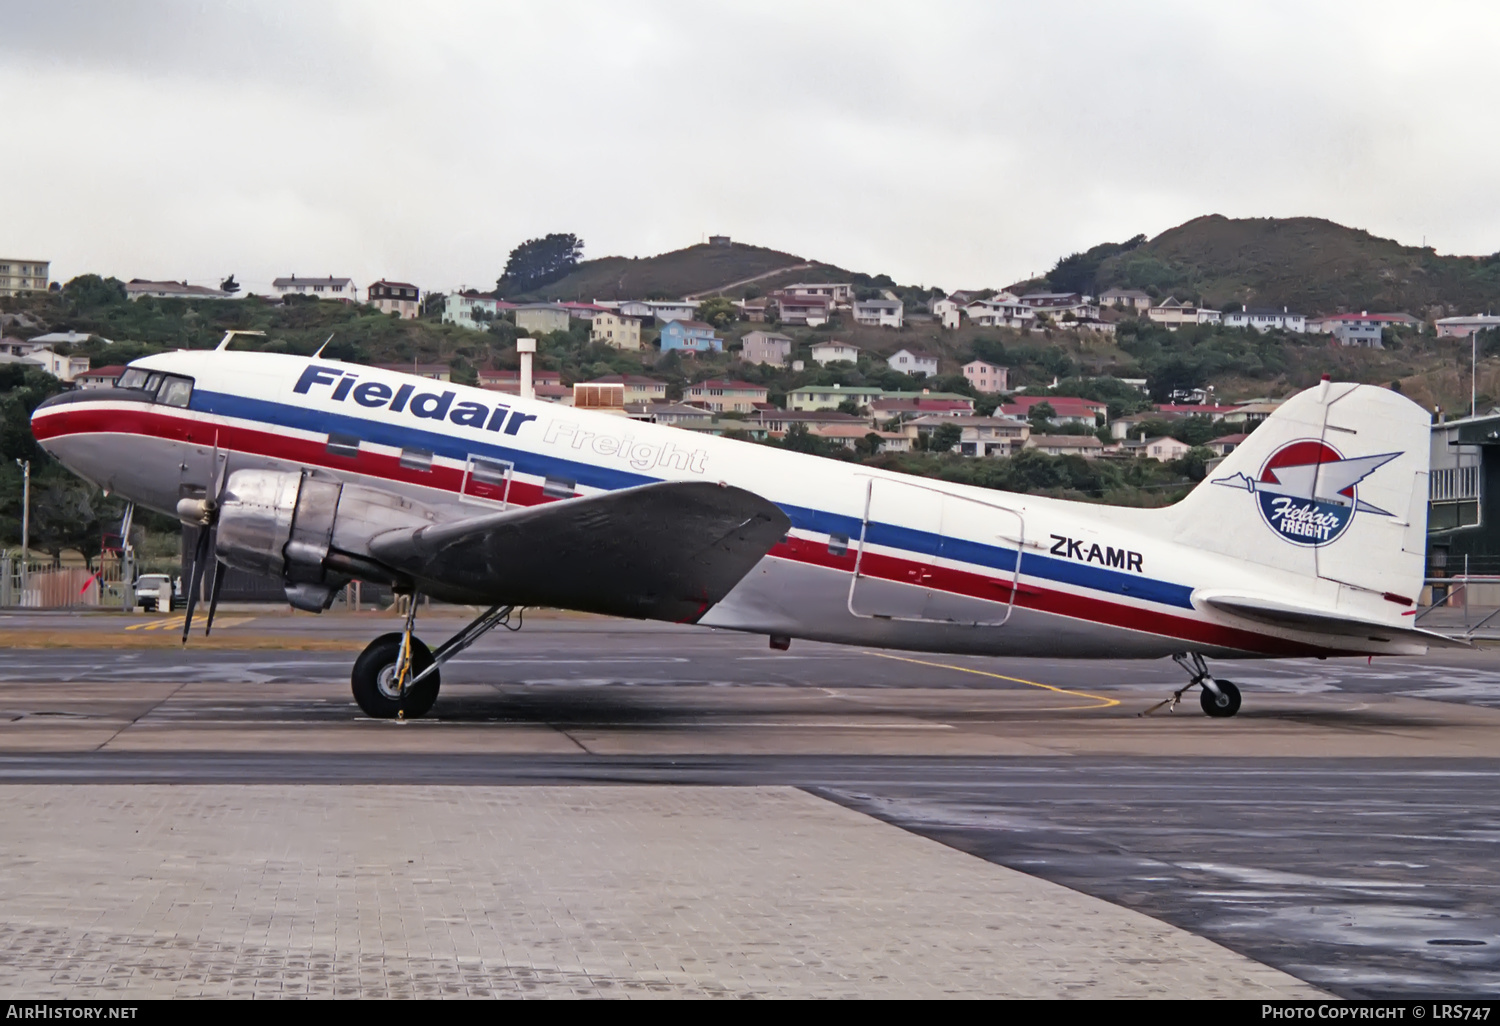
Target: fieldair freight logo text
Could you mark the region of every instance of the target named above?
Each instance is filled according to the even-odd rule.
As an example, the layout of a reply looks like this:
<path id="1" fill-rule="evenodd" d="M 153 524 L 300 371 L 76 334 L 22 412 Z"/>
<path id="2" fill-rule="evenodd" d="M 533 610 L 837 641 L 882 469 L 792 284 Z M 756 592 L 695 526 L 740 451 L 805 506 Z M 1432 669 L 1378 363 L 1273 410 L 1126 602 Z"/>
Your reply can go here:
<path id="1" fill-rule="evenodd" d="M 1298 440 L 1282 446 L 1269 457 L 1255 480 L 1240 472 L 1212 483 L 1246 490 L 1255 495 L 1266 523 L 1287 541 L 1302 545 L 1319 546 L 1336 540 L 1347 528 L 1357 511 L 1387 516 L 1392 514 L 1356 497 L 1356 485 L 1376 470 L 1402 454 L 1394 453 L 1346 459 L 1328 444 L 1315 440 Z"/>

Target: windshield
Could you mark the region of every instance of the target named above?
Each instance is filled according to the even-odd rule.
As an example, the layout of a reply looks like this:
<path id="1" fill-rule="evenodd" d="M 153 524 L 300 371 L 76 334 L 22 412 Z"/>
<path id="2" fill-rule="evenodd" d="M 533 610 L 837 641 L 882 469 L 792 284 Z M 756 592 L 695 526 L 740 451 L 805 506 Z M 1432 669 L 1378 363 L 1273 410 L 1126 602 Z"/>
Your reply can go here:
<path id="1" fill-rule="evenodd" d="M 148 372 L 139 368 L 127 368 L 118 380 L 117 387 L 137 389 L 144 388 Z"/>

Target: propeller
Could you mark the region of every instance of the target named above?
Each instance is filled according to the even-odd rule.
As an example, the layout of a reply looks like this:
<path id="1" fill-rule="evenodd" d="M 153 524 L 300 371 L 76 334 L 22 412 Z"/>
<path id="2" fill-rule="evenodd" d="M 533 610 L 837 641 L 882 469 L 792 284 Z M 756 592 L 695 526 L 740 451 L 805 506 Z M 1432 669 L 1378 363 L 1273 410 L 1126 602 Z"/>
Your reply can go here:
<path id="1" fill-rule="evenodd" d="M 216 477 L 211 490 L 203 499 L 186 498 L 179 501 L 177 509 L 179 517 L 184 523 L 197 526 L 199 530 L 189 575 L 182 640 L 186 645 L 206 570 L 212 569 L 208 615 L 205 630 L 206 637 L 211 628 L 226 571 L 215 557 L 216 528 L 224 491 L 227 483 L 228 455 L 224 456 L 221 466 L 218 438 L 216 433 L 213 457 Z"/>

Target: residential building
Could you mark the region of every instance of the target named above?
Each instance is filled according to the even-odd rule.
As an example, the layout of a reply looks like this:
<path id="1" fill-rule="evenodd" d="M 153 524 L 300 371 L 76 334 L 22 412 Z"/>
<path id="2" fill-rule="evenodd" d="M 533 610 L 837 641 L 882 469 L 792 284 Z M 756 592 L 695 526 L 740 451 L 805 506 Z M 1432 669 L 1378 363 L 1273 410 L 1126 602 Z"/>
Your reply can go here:
<path id="1" fill-rule="evenodd" d="M 116 381 L 126 370 L 125 365 L 109 365 L 104 367 L 94 368 L 75 374 L 73 380 L 75 387 L 83 390 L 113 387 Z"/>
<path id="2" fill-rule="evenodd" d="M 1239 426 L 1247 429 L 1264 421 L 1282 404 L 1278 401 L 1241 404 L 1222 416 L 1220 420 L 1227 425 Z"/>
<path id="3" fill-rule="evenodd" d="M 687 427 L 705 425 L 715 419 L 713 413 L 700 407 L 683 404 L 662 402 L 646 403 L 634 403 L 626 402 L 625 407 L 626 415 L 632 419 L 672 426 Z"/>
<path id="4" fill-rule="evenodd" d="M 1097 457 L 1103 453 L 1104 445 L 1098 438 L 1092 435 L 1033 435 L 1027 439 L 1025 447 L 1056 456 L 1074 455 L 1089 458 Z"/>
<path id="5" fill-rule="evenodd" d="M 716 413 L 730 412 L 747 414 L 755 412 L 758 404 L 767 403 L 768 391 L 765 387 L 738 380 L 710 379 L 689 385 L 684 390 L 685 401 L 702 405 Z"/>
<path id="6" fill-rule="evenodd" d="M 1157 437 L 1138 441 L 1127 441 L 1121 447 L 1123 452 L 1137 457 L 1154 459 L 1164 462 L 1179 458 L 1192 448 L 1185 443 L 1170 437 Z"/>
<path id="7" fill-rule="evenodd" d="M 1338 324 L 1332 329 L 1332 334 L 1340 345 L 1348 347 L 1360 347 L 1378 349 L 1383 349 L 1383 328 L 1381 324 L 1372 322 L 1363 322 L 1350 324 Z"/>
<path id="8" fill-rule="evenodd" d="M 661 330 L 659 342 L 662 353 L 677 350 L 692 355 L 702 352 L 714 351 L 718 352 L 723 350 L 723 340 L 715 335 L 712 326 L 704 322 L 671 320 Z"/>
<path id="9" fill-rule="evenodd" d="M 1218 437 L 1206 443 L 1206 447 L 1212 450 L 1219 457 L 1227 456 L 1250 436 L 1245 433 L 1237 433 Z"/>
<path id="10" fill-rule="evenodd" d="M 804 386 L 790 390 L 787 394 L 786 406 L 789 410 L 802 411 L 833 410 L 846 401 L 853 401 L 857 407 L 866 408 L 871 401 L 885 394 L 887 390 L 874 386 L 844 386 L 835 385 Z"/>
<path id="11" fill-rule="evenodd" d="M 976 359 L 964 365 L 962 371 L 971 386 L 982 392 L 1000 392 L 1008 389 L 1008 368 L 985 361 Z"/>
<path id="12" fill-rule="evenodd" d="M 809 429 L 809 433 L 830 442 L 837 443 L 848 449 L 852 450 L 873 435 L 879 439 L 879 452 L 911 452 L 912 438 L 904 432 L 890 432 L 873 428 L 866 425 L 826 425 Z"/>
<path id="13" fill-rule="evenodd" d="M 359 290 L 350 278 L 329 276 L 325 278 L 300 278 L 294 274 L 288 277 L 279 277 L 273 280 L 272 286 L 277 298 L 284 300 L 289 296 L 308 296 L 318 299 L 336 300 L 347 303 L 360 303 Z"/>
<path id="14" fill-rule="evenodd" d="M 437 381 L 447 382 L 451 380 L 451 365 L 444 363 L 421 363 L 413 361 L 408 363 L 390 363 L 372 365 L 379 369 L 417 376 Z"/>
<path id="15" fill-rule="evenodd" d="M 558 304 L 568 311 L 570 317 L 585 320 L 592 321 L 600 312 L 611 312 L 611 308 L 599 304 L 575 302 L 562 302 Z"/>
<path id="16" fill-rule="evenodd" d="M 604 381 L 574 383 L 572 387 L 572 405 L 576 408 L 626 416 L 625 386 L 621 383 Z"/>
<path id="17" fill-rule="evenodd" d="M 1010 293 L 1002 293 L 987 299 L 973 301 L 963 309 L 975 325 L 990 327 L 1005 327 L 1019 329 L 1030 327 L 1035 322 L 1036 312 Z"/>
<path id="18" fill-rule="evenodd" d="M 904 419 L 929 415 L 948 416 L 952 417 L 972 415 L 974 406 L 972 398 L 948 393 L 933 393 L 922 395 L 888 393 L 884 396 L 871 400 L 869 406 L 872 416 L 880 423 L 895 418 Z"/>
<path id="19" fill-rule="evenodd" d="M 591 316 L 590 342 L 603 343 L 622 350 L 636 351 L 641 349 L 641 324 L 638 319 L 626 316 L 613 311 L 601 309 Z"/>
<path id="20" fill-rule="evenodd" d="M 648 309 L 650 316 L 663 323 L 673 320 L 688 322 L 696 318 L 698 304 L 688 300 L 678 301 L 648 301 L 644 304 Z M 632 311 L 627 311 L 622 308 L 621 312 L 630 315 Z"/>
<path id="21" fill-rule="evenodd" d="M 393 314 L 402 319 L 416 319 L 420 313 L 420 289 L 411 283 L 382 280 L 370 284 L 366 291 L 367 302 L 386 314 Z"/>
<path id="22" fill-rule="evenodd" d="M 888 299 L 874 299 L 862 301 L 855 301 L 852 308 L 855 322 L 862 325 L 901 328 L 904 323 L 904 306 L 901 301 Z"/>
<path id="23" fill-rule="evenodd" d="M 492 294 L 469 290 L 461 292 L 451 293 L 444 297 L 444 306 L 441 320 L 445 323 L 451 323 L 473 330 L 486 330 L 490 322 L 515 309 L 515 304 L 500 300 Z"/>
<path id="24" fill-rule="evenodd" d="M 1268 308 L 1247 309 L 1222 314 L 1222 322 L 1226 327 L 1251 328 L 1263 333 L 1273 329 L 1283 330 L 1296 333 L 1304 333 L 1306 329 L 1306 318 L 1304 314 L 1290 312 L 1286 306 L 1279 310 Z"/>
<path id="25" fill-rule="evenodd" d="M 1194 325 L 1204 323 L 1219 323 L 1222 316 L 1219 311 L 1202 308 L 1169 297 L 1161 303 L 1147 309 L 1147 316 L 1152 322 L 1160 324 L 1174 330 L 1184 325 Z"/>
<path id="26" fill-rule="evenodd" d="M 782 410 L 773 408 L 758 410 L 755 415 L 755 420 L 773 436 L 781 436 L 798 423 L 810 431 L 818 428 L 831 426 L 862 427 L 868 430 L 872 426 L 870 417 L 856 416 L 834 410 Z"/>
<path id="27" fill-rule="evenodd" d="M 834 340 L 816 343 L 810 347 L 810 353 L 812 360 L 822 366 L 837 362 L 846 362 L 857 363 L 860 350 L 851 344 Z"/>
<path id="28" fill-rule="evenodd" d="M 779 291 L 772 293 L 769 299 L 775 303 L 777 320 L 785 324 L 817 326 L 827 323 L 830 318 L 833 306 L 830 299 L 820 296 L 798 296 Z"/>
<path id="29" fill-rule="evenodd" d="M 1055 322 L 1083 319 L 1090 320 L 1098 320 L 1100 311 L 1098 305 L 1087 301 L 1087 298 L 1077 293 L 1029 293 L 1020 297 L 1018 303 L 1032 310 L 1037 317 L 1045 314 Z"/>
<path id="30" fill-rule="evenodd" d="M 133 279 L 125 285 L 127 299 L 134 301 L 146 297 L 162 299 L 233 299 L 241 297 L 242 293 L 229 293 L 219 289 L 203 286 L 191 285 L 185 282 Z"/>
<path id="31" fill-rule="evenodd" d="M 768 310 L 772 302 L 762 297 L 752 299 L 735 300 L 734 304 L 740 312 L 740 319 L 753 323 L 764 323 L 769 319 Z"/>
<path id="32" fill-rule="evenodd" d="M 481 388 L 503 392 L 514 395 L 519 394 L 520 372 L 514 369 L 483 368 L 476 372 Z M 533 385 L 562 386 L 560 372 L 533 367 L 532 377 Z"/>
<path id="33" fill-rule="evenodd" d="M 1151 297 L 1144 291 L 1133 289 L 1111 288 L 1101 293 L 1098 299 L 1101 306 L 1141 311 L 1149 310 L 1153 303 Z"/>
<path id="34" fill-rule="evenodd" d="M 778 291 L 782 294 L 793 297 L 826 297 L 834 307 L 848 307 L 854 300 L 854 288 L 852 284 L 844 283 L 797 283 L 784 286 Z"/>
<path id="35" fill-rule="evenodd" d="M 1055 423 L 1076 423 L 1091 427 L 1095 426 L 1101 418 L 1107 417 L 1108 409 L 1107 404 L 1081 398 L 1064 396 L 1013 396 L 1008 403 L 998 409 L 1005 415 L 1029 418 L 1034 407 L 1044 403 L 1052 408 L 1054 414 L 1049 419 Z"/>
<path id="36" fill-rule="evenodd" d="M 926 376 L 936 376 L 938 371 L 938 358 L 924 351 L 902 348 L 886 360 L 891 369 L 908 374 L 920 374 Z"/>
<path id="37" fill-rule="evenodd" d="M 524 331 L 537 334 L 546 334 L 556 331 L 567 331 L 570 325 L 570 314 L 567 308 L 559 303 L 523 303 L 515 306 L 513 312 L 514 319 L 518 328 Z"/>
<path id="38" fill-rule="evenodd" d="M 741 359 L 747 363 L 783 367 L 788 361 L 793 342 L 789 336 L 757 329 L 749 332 L 742 338 Z"/>
<path id="39" fill-rule="evenodd" d="M 619 387 L 622 391 L 622 403 L 627 406 L 645 403 L 662 403 L 667 401 L 667 382 L 640 375 L 627 375 L 613 374 L 593 379 L 585 384 L 602 387 L 607 386 Z"/>
<path id="40" fill-rule="evenodd" d="M 66 382 L 72 382 L 76 375 L 87 372 L 91 362 L 86 356 L 61 355 L 48 348 L 38 348 L 23 357 L 24 362 L 36 364 L 52 376 Z"/>
<path id="41" fill-rule="evenodd" d="M 1465 317 L 1461 316 L 1438 319 L 1435 324 L 1438 337 L 1467 337 L 1477 331 L 1491 330 L 1500 326 L 1500 315 L 1476 315 Z"/>
<path id="42" fill-rule="evenodd" d="M 936 317 L 943 328 L 951 330 L 960 328 L 962 307 L 952 297 L 939 297 L 929 302 L 929 310 Z"/>
<path id="43" fill-rule="evenodd" d="M 49 286 L 49 274 L 50 262 L 29 259 L 0 258 L 0 296 L 12 296 L 35 291 L 46 291 Z"/>
<path id="44" fill-rule="evenodd" d="M 71 346 L 84 344 L 93 339 L 98 339 L 106 344 L 113 344 L 112 340 L 86 332 L 69 330 L 67 331 L 51 332 L 35 336 L 23 344 L 28 347 L 28 352 L 40 348 L 52 347 L 65 344 Z M 17 355 L 26 355 L 26 353 L 21 353 Z"/>
<path id="45" fill-rule="evenodd" d="M 956 450 L 962 455 L 980 457 L 998 457 L 1009 456 L 1023 446 L 1030 435 L 1030 427 L 1027 421 L 1004 417 L 983 417 L 964 414 L 956 416 L 925 416 L 909 422 L 908 427 L 915 429 L 920 435 L 929 437 L 942 425 L 951 424 L 959 428 L 961 437 Z"/>
<path id="46" fill-rule="evenodd" d="M 1310 318 L 1306 322 L 1306 332 L 1311 333 L 1335 333 L 1337 328 L 1366 324 L 1373 324 L 1383 328 L 1393 327 L 1412 328 L 1420 328 L 1422 322 L 1417 318 L 1405 313 L 1381 313 L 1371 314 L 1366 310 L 1359 313 L 1339 313 Z"/>

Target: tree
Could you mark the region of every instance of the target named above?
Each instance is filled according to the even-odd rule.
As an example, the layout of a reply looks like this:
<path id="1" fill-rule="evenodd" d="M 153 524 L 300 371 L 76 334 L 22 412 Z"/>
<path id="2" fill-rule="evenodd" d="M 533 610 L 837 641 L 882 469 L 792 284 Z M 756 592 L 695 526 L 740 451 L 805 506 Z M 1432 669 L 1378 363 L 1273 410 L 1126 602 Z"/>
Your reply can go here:
<path id="1" fill-rule="evenodd" d="M 1045 400 L 1032 406 L 1028 414 L 1032 432 L 1036 434 L 1045 434 L 1051 426 L 1051 421 L 1057 415 L 1054 407 Z"/>
<path id="2" fill-rule="evenodd" d="M 570 233 L 553 233 L 539 239 L 530 239 L 514 248 L 510 253 L 503 275 L 497 282 L 497 293 L 504 295 L 527 292 L 562 278 L 579 263 L 583 252 L 584 241 Z"/>
<path id="3" fill-rule="evenodd" d="M 231 294 L 238 292 L 240 289 L 240 285 L 235 280 L 234 274 L 232 272 L 226 279 L 222 280 L 219 287 L 221 291 Z"/>
<path id="4" fill-rule="evenodd" d="M 861 439 L 856 440 L 855 445 L 856 451 L 863 456 L 873 456 L 878 454 L 884 442 L 880 435 L 872 431 L 868 433 Z"/>
<path id="5" fill-rule="evenodd" d="M 707 299 L 698 306 L 696 312 L 697 319 L 709 324 L 718 329 L 726 328 L 738 319 L 738 310 L 730 300 L 721 296 L 715 296 Z"/>
<path id="6" fill-rule="evenodd" d="M 837 412 L 853 416 L 859 416 L 861 413 L 861 407 L 857 401 L 851 397 L 842 400 L 837 407 Z"/>
<path id="7" fill-rule="evenodd" d="M 936 428 L 932 433 L 929 449 L 936 452 L 949 452 L 959 444 L 962 438 L 962 431 L 956 424 L 946 423 Z"/>

